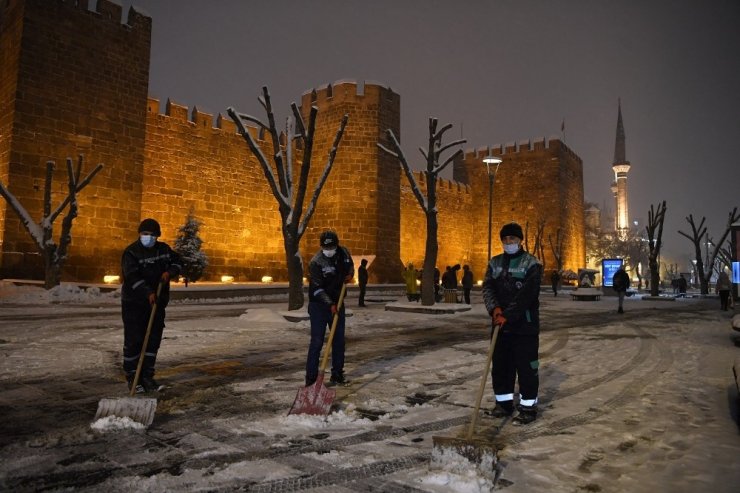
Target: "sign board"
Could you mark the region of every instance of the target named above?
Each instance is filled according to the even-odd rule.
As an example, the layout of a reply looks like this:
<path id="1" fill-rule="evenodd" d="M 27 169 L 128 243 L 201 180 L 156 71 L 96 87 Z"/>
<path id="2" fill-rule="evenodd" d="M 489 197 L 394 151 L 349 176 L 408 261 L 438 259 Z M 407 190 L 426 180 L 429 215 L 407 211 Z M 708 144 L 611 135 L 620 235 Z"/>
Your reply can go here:
<path id="1" fill-rule="evenodd" d="M 602 259 L 602 282 L 604 287 L 613 287 L 613 277 L 616 272 L 622 267 L 624 262 L 623 259 Z"/>
<path id="2" fill-rule="evenodd" d="M 735 222 L 730 227 L 731 232 L 730 239 L 730 248 L 732 272 L 733 293 L 732 294 L 736 300 L 740 295 L 740 222 Z"/>

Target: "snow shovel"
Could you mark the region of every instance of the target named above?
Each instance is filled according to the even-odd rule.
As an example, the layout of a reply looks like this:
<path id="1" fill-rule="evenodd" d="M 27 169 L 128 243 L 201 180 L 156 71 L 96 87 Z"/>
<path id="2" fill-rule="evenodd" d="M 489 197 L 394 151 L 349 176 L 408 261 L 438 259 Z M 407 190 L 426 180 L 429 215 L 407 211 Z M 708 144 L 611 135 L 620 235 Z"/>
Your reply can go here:
<path id="1" fill-rule="evenodd" d="M 145 426 L 143 427 L 149 427 L 153 421 L 157 403 L 157 398 L 135 397 L 136 389 L 141 373 L 145 356 L 145 352 L 147 347 L 156 313 L 157 305 L 163 284 L 160 280 L 157 289 L 155 302 L 152 307 L 143 343 L 129 397 L 121 398 L 104 398 L 100 400 L 95 419 L 96 420 L 110 416 L 122 418 L 128 418 Z"/>
<path id="2" fill-rule="evenodd" d="M 337 312 L 334 314 L 325 350 L 319 369 L 318 377 L 314 383 L 299 389 L 293 404 L 288 414 L 328 415 L 330 411 L 333 401 L 336 395 L 336 391 L 328 388 L 323 384 L 324 378 L 324 373 L 328 364 L 328 358 L 339 317 L 339 313 L 342 307 L 346 291 L 346 284 L 343 283 L 337 305 Z"/>
<path id="3" fill-rule="evenodd" d="M 471 421 L 466 434 L 464 438 L 441 437 L 433 436 L 433 447 L 432 462 L 434 463 L 435 459 L 444 462 L 445 451 L 450 451 L 468 459 L 471 463 L 478 464 L 486 463 L 490 461 L 492 466 L 496 450 L 493 445 L 489 442 L 473 439 L 473 435 L 478 418 L 480 405 L 487 381 L 487 379 L 492 362 L 494 349 L 501 325 L 495 325 L 488 351 L 486 365 L 483 371 L 475 405 L 472 414 Z"/>

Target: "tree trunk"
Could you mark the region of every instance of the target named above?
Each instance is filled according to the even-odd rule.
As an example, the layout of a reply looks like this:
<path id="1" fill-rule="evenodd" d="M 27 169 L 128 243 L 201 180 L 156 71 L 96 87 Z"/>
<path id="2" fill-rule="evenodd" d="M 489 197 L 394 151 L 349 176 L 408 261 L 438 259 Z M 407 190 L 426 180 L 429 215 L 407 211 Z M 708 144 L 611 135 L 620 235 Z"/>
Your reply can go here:
<path id="1" fill-rule="evenodd" d="M 437 236 L 438 228 L 436 211 L 432 209 L 426 214 L 427 232 L 422 279 L 422 306 L 431 306 L 435 304 L 434 276 L 438 252 L 438 243 Z"/>
<path id="2" fill-rule="evenodd" d="M 54 262 L 54 258 L 56 247 L 47 243 L 44 250 L 45 274 L 44 288 L 47 290 L 51 289 L 60 284 L 61 280 L 61 266 L 58 262 Z"/>
<path id="3" fill-rule="evenodd" d="M 650 274 L 650 292 L 651 296 L 659 296 L 660 279 L 658 261 L 657 263 L 657 258 L 652 258 L 652 256 L 649 260 Z"/>
<path id="4" fill-rule="evenodd" d="M 288 269 L 289 287 L 289 291 L 288 310 L 297 310 L 302 308 L 304 304 L 303 283 L 303 264 L 299 249 L 299 240 L 287 236 L 283 238 L 286 255 L 286 261 Z"/>

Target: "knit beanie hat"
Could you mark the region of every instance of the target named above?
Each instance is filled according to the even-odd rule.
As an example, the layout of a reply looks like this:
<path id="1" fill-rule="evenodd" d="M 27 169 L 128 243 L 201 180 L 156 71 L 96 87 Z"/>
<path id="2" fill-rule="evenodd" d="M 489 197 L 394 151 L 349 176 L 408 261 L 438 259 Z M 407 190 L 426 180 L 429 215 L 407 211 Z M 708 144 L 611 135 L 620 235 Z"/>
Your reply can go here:
<path id="1" fill-rule="evenodd" d="M 523 240 L 523 232 L 521 226 L 515 222 L 511 222 L 503 226 L 500 232 L 500 238 L 502 241 L 504 237 L 508 236 L 512 236 L 517 237 L 521 240 Z"/>
<path id="2" fill-rule="evenodd" d="M 157 236 L 157 237 L 161 236 L 161 232 L 159 223 L 155 219 L 147 218 L 140 223 L 138 230 L 139 233 L 146 231 L 147 232 L 151 232 L 153 236 Z"/>

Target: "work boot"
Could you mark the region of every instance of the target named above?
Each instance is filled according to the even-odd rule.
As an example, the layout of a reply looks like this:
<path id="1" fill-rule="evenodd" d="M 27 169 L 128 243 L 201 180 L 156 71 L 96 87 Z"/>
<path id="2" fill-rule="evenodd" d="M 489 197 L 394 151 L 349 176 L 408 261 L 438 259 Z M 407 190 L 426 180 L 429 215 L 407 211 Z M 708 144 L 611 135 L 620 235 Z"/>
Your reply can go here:
<path id="1" fill-rule="evenodd" d="M 349 384 L 349 381 L 345 379 L 343 372 L 339 373 L 334 373 L 331 375 L 330 382 L 329 380 L 330 385 L 345 385 Z"/>
<path id="2" fill-rule="evenodd" d="M 141 383 L 146 391 L 147 392 L 157 392 L 161 390 L 164 386 L 155 380 L 153 376 L 141 376 Z"/>
<path id="3" fill-rule="evenodd" d="M 129 391 L 131 391 L 133 382 L 135 377 L 135 374 L 127 374 L 126 377 Z M 146 390 L 141 381 L 137 383 L 135 393 L 137 394 L 141 394 L 146 392 Z"/>
<path id="4" fill-rule="evenodd" d="M 502 418 L 507 417 L 512 415 L 514 411 L 513 401 L 497 401 L 495 406 L 492 410 L 487 412 L 488 415 L 495 418 Z"/>
<path id="5" fill-rule="evenodd" d="M 621 314 L 625 313 L 624 312 L 623 308 L 621 307 L 618 308 L 618 313 Z"/>
<path id="6" fill-rule="evenodd" d="M 517 405 L 518 413 L 513 419 L 514 422 L 518 424 L 528 424 L 536 420 L 537 416 L 537 410 L 536 406 L 527 406 Z"/>

